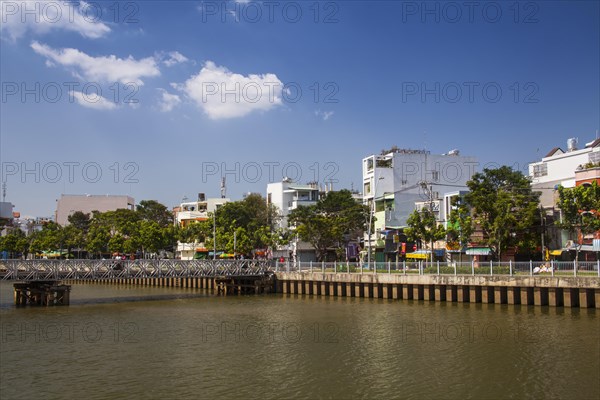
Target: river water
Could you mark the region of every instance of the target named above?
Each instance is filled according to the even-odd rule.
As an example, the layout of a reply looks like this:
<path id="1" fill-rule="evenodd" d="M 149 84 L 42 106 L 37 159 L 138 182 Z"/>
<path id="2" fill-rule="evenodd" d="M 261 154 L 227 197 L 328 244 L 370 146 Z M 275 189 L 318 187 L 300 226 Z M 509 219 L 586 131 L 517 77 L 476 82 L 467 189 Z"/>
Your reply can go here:
<path id="1" fill-rule="evenodd" d="M 14 308 L 11 283 L 0 282 L 0 399 L 67 398 L 103 399 L 136 398 L 176 399 L 185 398 L 326 398 L 337 399 L 364 398 L 433 398 L 454 399 L 553 398 L 600 399 L 600 322 L 597 310 L 484 304 L 430 303 L 421 301 L 274 295 L 217 297 L 201 289 L 151 288 L 131 286 L 73 285 L 70 306 L 47 308 Z"/>

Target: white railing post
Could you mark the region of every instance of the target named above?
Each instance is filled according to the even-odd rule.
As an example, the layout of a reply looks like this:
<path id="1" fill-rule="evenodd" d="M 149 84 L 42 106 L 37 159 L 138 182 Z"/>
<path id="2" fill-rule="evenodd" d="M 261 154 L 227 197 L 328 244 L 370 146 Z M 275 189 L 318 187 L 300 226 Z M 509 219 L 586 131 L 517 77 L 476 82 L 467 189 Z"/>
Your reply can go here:
<path id="1" fill-rule="evenodd" d="M 326 272 L 325 271 L 325 261 L 322 261 L 322 273 Z"/>
<path id="2" fill-rule="evenodd" d="M 512 264 L 512 260 L 509 260 L 509 275 L 511 276 L 513 275 Z"/>
<path id="3" fill-rule="evenodd" d="M 338 261 L 334 260 L 334 273 L 337 274 L 337 262 Z"/>
<path id="4" fill-rule="evenodd" d="M 403 274 L 406 275 L 406 260 L 403 260 Z"/>
<path id="5" fill-rule="evenodd" d="M 493 263 L 491 259 L 490 262 L 490 276 L 493 276 Z"/>
<path id="6" fill-rule="evenodd" d="M 457 264 L 458 263 L 454 262 L 454 274 L 456 277 L 457 273 Z"/>
<path id="7" fill-rule="evenodd" d="M 551 271 L 551 275 L 554 276 L 554 260 L 552 260 L 550 261 Z"/>
<path id="8" fill-rule="evenodd" d="M 439 277 L 440 273 L 440 264 L 438 259 L 437 261 L 437 274 Z"/>
<path id="9" fill-rule="evenodd" d="M 575 260 L 573 261 L 574 275 L 575 276 L 577 276 L 577 264 Z"/>
<path id="10" fill-rule="evenodd" d="M 391 261 L 388 260 L 388 274 L 391 275 Z"/>
<path id="11" fill-rule="evenodd" d="M 597 260 L 597 273 L 600 278 L 600 260 Z"/>
<path id="12" fill-rule="evenodd" d="M 533 267 L 532 260 L 530 260 L 530 276 L 534 275 L 533 274 Z"/>
<path id="13" fill-rule="evenodd" d="M 474 260 L 471 261 L 471 267 L 473 277 L 474 275 Z"/>
<path id="14" fill-rule="evenodd" d="M 278 272 L 279 266 L 279 260 L 277 260 L 276 263 L 276 272 Z"/>
<path id="15" fill-rule="evenodd" d="M 363 273 L 363 262 L 359 261 L 360 271 L 361 276 Z"/>
<path id="16" fill-rule="evenodd" d="M 423 275 L 424 273 L 423 267 L 423 263 L 421 260 L 419 266 L 419 271 L 420 271 L 419 275 Z"/>
<path id="17" fill-rule="evenodd" d="M 313 270 L 313 264 L 312 259 L 309 264 L 310 266 L 310 271 L 312 274 Z"/>

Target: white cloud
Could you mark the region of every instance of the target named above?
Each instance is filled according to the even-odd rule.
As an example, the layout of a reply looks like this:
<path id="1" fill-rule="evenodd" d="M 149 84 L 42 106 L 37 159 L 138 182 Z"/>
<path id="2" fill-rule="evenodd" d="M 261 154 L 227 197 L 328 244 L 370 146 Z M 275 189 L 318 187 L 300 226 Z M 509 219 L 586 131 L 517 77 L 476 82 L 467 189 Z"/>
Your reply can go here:
<path id="1" fill-rule="evenodd" d="M 65 1 L 3 1 L 0 5 L 0 30 L 6 32 L 10 40 L 14 41 L 30 31 L 36 34 L 45 34 L 53 30 L 63 30 L 76 32 L 87 38 L 96 39 L 107 35 L 111 30 L 100 18 L 102 13 L 97 3 L 92 4 L 84 2 L 77 3 Z"/>
<path id="2" fill-rule="evenodd" d="M 118 58 L 113 55 L 97 57 L 93 57 L 76 49 L 71 48 L 67 48 L 56 50 L 35 41 L 31 45 L 32 49 L 37 53 L 47 58 L 47 65 L 51 65 L 55 63 L 66 67 L 70 67 L 74 68 L 76 73 L 80 74 L 86 79 L 92 81 L 115 82 L 120 82 L 124 84 L 133 83 L 139 86 L 143 85 L 142 77 L 151 77 L 160 75 L 160 71 L 154 58 L 150 57 L 137 60 L 130 56 L 125 59 Z"/>
<path id="3" fill-rule="evenodd" d="M 316 109 L 315 114 L 317 117 L 321 117 L 324 121 L 327 121 L 334 113 L 334 111 L 325 111 L 317 110 Z"/>
<path id="4" fill-rule="evenodd" d="M 158 89 L 161 93 L 161 97 L 159 101 L 159 107 L 162 112 L 169 112 L 175 107 L 181 103 L 180 95 L 172 94 L 168 93 L 165 89 Z"/>
<path id="5" fill-rule="evenodd" d="M 182 63 L 189 61 L 187 57 L 176 51 L 175 51 L 168 53 L 168 58 L 167 58 L 162 62 L 168 67 L 170 67 L 177 64 Z"/>
<path id="6" fill-rule="evenodd" d="M 77 101 L 77 103 L 84 107 L 99 110 L 111 110 L 117 108 L 116 104 L 103 97 L 100 95 L 93 93 L 85 94 L 81 92 L 77 91 L 69 91 L 70 95 Z"/>
<path id="7" fill-rule="evenodd" d="M 191 77 L 184 83 L 176 87 L 182 91 L 204 111 L 208 117 L 214 120 L 241 117 L 255 111 L 267 111 L 282 104 L 282 96 L 283 84 L 275 74 L 269 73 L 260 75 L 252 74 L 246 76 L 232 72 L 225 67 L 216 65 L 211 61 L 207 61 L 198 74 Z"/>

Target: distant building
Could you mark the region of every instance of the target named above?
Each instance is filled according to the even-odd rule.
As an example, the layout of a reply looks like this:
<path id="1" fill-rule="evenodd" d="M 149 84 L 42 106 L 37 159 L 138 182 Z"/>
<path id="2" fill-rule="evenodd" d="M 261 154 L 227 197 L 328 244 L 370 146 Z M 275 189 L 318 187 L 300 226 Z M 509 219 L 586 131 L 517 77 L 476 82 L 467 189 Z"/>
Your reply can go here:
<path id="1" fill-rule="evenodd" d="M 14 206 L 12 203 L 8 202 L 0 202 L 0 219 L 7 220 L 11 220 L 14 218 L 13 214 L 13 210 Z"/>
<path id="2" fill-rule="evenodd" d="M 280 213 L 279 227 L 288 227 L 287 217 L 292 210 L 296 209 L 299 205 L 307 206 L 316 204 L 319 199 L 319 189 L 316 183 L 304 185 L 295 183 L 289 179 L 285 179 L 281 182 L 268 183 L 267 188 L 267 203 L 276 206 Z"/>
<path id="3" fill-rule="evenodd" d="M 176 224 L 181 227 L 185 227 L 197 222 L 206 221 L 209 217 L 209 213 L 213 213 L 220 207 L 231 200 L 227 198 L 207 198 L 204 193 L 199 193 L 196 201 L 183 201 L 179 206 L 174 209 L 174 219 Z M 189 260 L 201 257 L 207 258 L 213 250 L 211 244 L 209 252 L 204 243 L 197 242 L 189 243 L 178 242 L 176 253 L 176 257 L 185 260 Z"/>
<path id="4" fill-rule="evenodd" d="M 596 164 L 600 163 L 600 138 L 588 143 L 581 149 L 578 148 L 578 144 L 576 138 L 572 138 L 567 141 L 567 152 L 559 147 L 555 147 L 540 161 L 529 164 L 529 175 L 532 180 L 532 189 L 541 191 L 542 195 L 540 201 L 544 208 L 553 208 L 556 203 L 555 194 L 553 190 L 559 185 L 567 188 L 576 186 L 578 180 L 582 183 L 591 179 L 597 179 L 597 172 L 584 172 L 588 169 L 583 167 L 589 164 Z"/>
<path id="5" fill-rule="evenodd" d="M 320 193 L 317 183 L 313 183 L 305 185 L 295 183 L 286 177 L 282 182 L 269 183 L 267 186 L 267 204 L 276 206 L 278 210 L 280 218 L 276 227 L 283 228 L 288 228 L 288 215 L 299 206 L 306 206 L 315 205 L 319 199 Z M 314 248 L 309 244 L 301 241 L 296 238 L 289 246 L 283 246 L 274 250 L 273 257 L 278 258 L 282 257 L 286 259 L 290 258 L 299 261 L 312 261 L 316 260 Z"/>
<path id="6" fill-rule="evenodd" d="M 126 209 L 135 210 L 135 201 L 132 197 L 123 195 L 63 195 L 57 202 L 57 207 L 55 215 L 55 220 L 57 224 L 64 226 L 68 225 L 68 217 L 78 211 L 89 214 L 93 211 L 101 211 L 99 212 L 113 211 L 119 209 Z"/>
<path id="7" fill-rule="evenodd" d="M 532 181 L 532 190 L 541 192 L 540 203 L 544 210 L 543 222 L 549 242 L 545 244 L 550 254 L 557 257 L 564 256 L 565 252 L 576 247 L 576 241 L 570 238 L 568 232 L 557 228 L 553 222 L 561 220 L 560 210 L 557 206 L 558 196 L 558 185 L 568 188 L 583 185 L 588 185 L 595 181 L 600 185 L 600 139 L 593 140 L 585 144 L 583 148 L 579 149 L 577 139 L 571 137 L 567 142 L 566 151 L 559 147 L 554 147 L 542 160 L 529 164 L 529 175 Z M 593 238 L 593 234 L 588 237 L 579 238 L 582 250 L 587 251 L 585 257 L 594 258 L 595 254 L 591 245 Z"/>

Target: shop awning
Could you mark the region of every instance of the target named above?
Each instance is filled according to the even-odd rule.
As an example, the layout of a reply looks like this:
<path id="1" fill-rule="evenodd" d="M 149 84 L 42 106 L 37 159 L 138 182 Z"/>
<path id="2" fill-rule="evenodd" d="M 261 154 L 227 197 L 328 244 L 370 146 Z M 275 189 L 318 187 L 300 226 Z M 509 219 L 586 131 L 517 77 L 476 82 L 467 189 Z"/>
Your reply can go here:
<path id="1" fill-rule="evenodd" d="M 472 247 L 466 249 L 466 255 L 478 255 L 487 256 L 491 254 L 491 249 L 488 247 Z"/>

